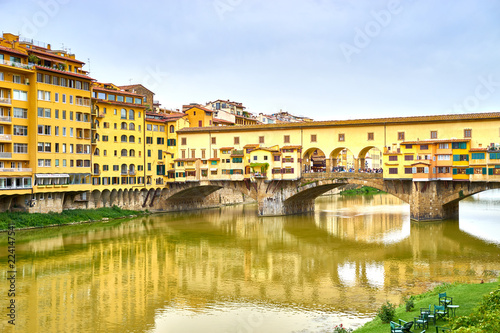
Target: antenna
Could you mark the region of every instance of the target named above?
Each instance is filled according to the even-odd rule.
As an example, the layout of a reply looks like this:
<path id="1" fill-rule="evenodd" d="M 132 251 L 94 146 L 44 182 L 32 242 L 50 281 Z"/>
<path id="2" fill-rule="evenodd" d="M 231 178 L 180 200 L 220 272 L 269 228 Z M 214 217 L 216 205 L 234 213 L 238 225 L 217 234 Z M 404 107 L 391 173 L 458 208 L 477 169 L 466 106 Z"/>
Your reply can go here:
<path id="1" fill-rule="evenodd" d="M 90 64 L 90 59 L 89 57 L 87 62 L 88 66 L 88 71 L 90 75 L 90 67 L 91 69 Z"/>

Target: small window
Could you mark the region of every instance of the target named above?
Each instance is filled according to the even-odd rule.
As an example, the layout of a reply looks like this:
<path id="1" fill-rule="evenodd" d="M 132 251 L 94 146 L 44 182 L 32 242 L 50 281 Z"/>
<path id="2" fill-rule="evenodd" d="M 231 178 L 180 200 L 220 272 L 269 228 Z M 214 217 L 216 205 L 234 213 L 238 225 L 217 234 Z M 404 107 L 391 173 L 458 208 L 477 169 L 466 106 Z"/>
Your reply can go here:
<path id="1" fill-rule="evenodd" d="M 181 145 L 187 145 L 187 138 L 181 138 Z"/>
<path id="2" fill-rule="evenodd" d="M 437 139 L 437 131 L 431 131 L 430 134 L 430 138 L 433 139 Z"/>
<path id="3" fill-rule="evenodd" d="M 284 135 L 284 143 L 290 143 L 290 136 L 288 135 Z"/>
<path id="4" fill-rule="evenodd" d="M 401 140 L 405 140 L 405 132 L 398 132 L 398 140 L 403 141 Z"/>
<path id="5" fill-rule="evenodd" d="M 471 138 L 471 129 L 465 129 L 464 132 L 464 137 L 467 138 Z"/>
<path id="6" fill-rule="evenodd" d="M 311 137 L 311 142 L 317 142 L 317 135 L 316 134 L 312 134 Z"/>
<path id="7" fill-rule="evenodd" d="M 239 137 L 234 137 L 234 143 L 235 145 L 239 145 L 240 142 Z"/>
<path id="8" fill-rule="evenodd" d="M 212 137 L 211 140 L 212 144 L 216 144 L 216 137 Z"/>
<path id="9" fill-rule="evenodd" d="M 263 144 L 264 142 L 264 136 L 259 136 L 259 143 Z"/>
<path id="10" fill-rule="evenodd" d="M 374 140 L 374 134 L 373 132 L 369 132 L 368 135 L 368 136 L 367 140 L 370 141 Z"/>
<path id="11" fill-rule="evenodd" d="M 339 135 L 338 133 L 338 141 L 341 142 L 345 141 L 345 135 L 344 133 L 340 133 Z"/>

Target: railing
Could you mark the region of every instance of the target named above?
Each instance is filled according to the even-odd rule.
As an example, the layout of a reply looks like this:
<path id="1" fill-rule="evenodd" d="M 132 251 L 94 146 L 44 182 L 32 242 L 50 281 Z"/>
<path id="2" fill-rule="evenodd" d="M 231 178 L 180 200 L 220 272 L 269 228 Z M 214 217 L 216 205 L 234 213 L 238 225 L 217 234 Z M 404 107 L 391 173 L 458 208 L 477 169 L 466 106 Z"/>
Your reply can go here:
<path id="1" fill-rule="evenodd" d="M 12 117 L 6 116 L 0 116 L 0 122 L 11 122 L 12 119 L 10 118 Z"/>
<path id="2" fill-rule="evenodd" d="M 128 174 L 134 176 L 132 175 L 136 175 L 137 171 L 136 173 L 136 170 L 129 170 Z"/>
<path id="3" fill-rule="evenodd" d="M 5 60 L 0 60 L 0 64 L 7 65 L 18 68 L 29 69 L 33 69 L 34 67 L 34 65 L 32 64 L 23 64 L 18 62 L 14 62 Z"/>
<path id="4" fill-rule="evenodd" d="M 3 104 L 8 104 L 10 105 L 12 100 L 10 99 L 12 98 L 0 98 L 0 103 Z"/>
<path id="5" fill-rule="evenodd" d="M 93 170 L 92 173 L 92 175 L 97 176 L 101 174 L 101 171 L 99 170 Z"/>
<path id="6" fill-rule="evenodd" d="M 11 141 L 11 135 L 9 134 L 0 134 L 0 141 Z"/>
<path id="7" fill-rule="evenodd" d="M 32 168 L 0 168 L 0 172 L 32 172 Z"/>
<path id="8" fill-rule="evenodd" d="M 12 158 L 12 153 L 10 152 L 0 152 L 0 158 Z"/>
<path id="9" fill-rule="evenodd" d="M 121 174 L 122 175 L 128 175 L 128 171 L 123 171 L 122 169 Z"/>

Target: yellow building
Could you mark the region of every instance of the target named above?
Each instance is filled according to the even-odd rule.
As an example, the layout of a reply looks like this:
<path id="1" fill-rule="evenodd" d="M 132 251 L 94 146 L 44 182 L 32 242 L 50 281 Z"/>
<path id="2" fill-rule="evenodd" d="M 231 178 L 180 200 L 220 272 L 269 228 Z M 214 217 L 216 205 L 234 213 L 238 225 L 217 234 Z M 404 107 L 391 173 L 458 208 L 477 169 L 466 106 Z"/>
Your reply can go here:
<path id="1" fill-rule="evenodd" d="M 178 156 L 177 130 L 184 128 L 189 126 L 188 116 L 183 113 L 174 112 L 167 114 L 161 113 L 147 112 L 145 121 L 146 123 L 145 139 L 146 167 L 146 186 L 162 186 L 169 182 L 175 181 L 175 168 L 174 161 Z"/>
<path id="2" fill-rule="evenodd" d="M 191 127 L 207 127 L 214 126 L 213 121 L 213 111 L 199 105 L 189 105 L 183 107 L 183 110 L 186 115 Z"/>
<path id="3" fill-rule="evenodd" d="M 64 51 L 52 50 L 49 44 L 41 46 L 20 40 L 18 36 L 5 33 L 0 40 L 1 92 L 1 111 L 4 116 L 2 127 L 4 142 L 0 142 L 2 153 L 1 162 L 4 169 L 6 164 L 16 171 L 2 182 L 15 191 L 7 194 L 27 194 L 26 189 L 30 189 L 31 195 L 13 197 L 14 205 L 10 201 L 9 206 L 25 206 L 29 201 L 32 211 L 43 211 L 64 208 L 66 202 L 72 202 L 75 198 L 81 202 L 85 202 L 90 188 L 90 164 L 91 110 L 90 103 L 91 79 L 82 68 L 84 63 Z"/>
<path id="4" fill-rule="evenodd" d="M 101 191 L 108 190 L 129 190 L 144 186 L 145 178 L 144 165 L 145 161 L 144 150 L 145 108 L 142 95 L 127 92 L 112 84 L 94 83 L 93 87 L 92 98 L 93 105 L 92 114 L 92 189 Z"/>

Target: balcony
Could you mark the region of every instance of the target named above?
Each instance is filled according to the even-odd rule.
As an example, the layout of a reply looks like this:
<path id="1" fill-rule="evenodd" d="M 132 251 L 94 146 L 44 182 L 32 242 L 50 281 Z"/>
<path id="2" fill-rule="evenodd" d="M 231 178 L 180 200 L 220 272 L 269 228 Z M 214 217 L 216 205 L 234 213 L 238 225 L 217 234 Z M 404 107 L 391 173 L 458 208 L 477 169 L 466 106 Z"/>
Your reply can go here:
<path id="1" fill-rule="evenodd" d="M 32 172 L 32 168 L 0 168 L 0 172 Z"/>
<path id="2" fill-rule="evenodd" d="M 0 134 L 0 141 L 11 141 L 12 139 L 11 134 Z"/>
<path id="3" fill-rule="evenodd" d="M 135 171 L 137 170 L 129 170 L 128 174 L 132 176 L 135 176 L 137 172 Z"/>
<path id="4" fill-rule="evenodd" d="M 93 176 L 99 176 L 101 173 L 101 171 L 99 170 L 93 170 L 92 173 Z"/>
<path id="5" fill-rule="evenodd" d="M 12 119 L 11 121 L 11 117 L 7 116 L 0 116 L 0 122 L 4 122 L 11 123 Z"/>
<path id="6" fill-rule="evenodd" d="M 124 170 L 126 171 L 122 170 L 121 173 L 122 177 L 124 175 L 128 175 L 128 171 Z"/>
<path id="7" fill-rule="evenodd" d="M 0 158 L 8 158 L 8 159 L 12 158 L 12 153 L 10 152 L 0 152 Z"/>
<path id="8" fill-rule="evenodd" d="M 14 62 L 1 59 L 0 60 L 0 65 L 6 65 L 11 66 L 16 68 L 29 69 L 33 69 L 35 65 L 31 64 L 23 64 L 18 62 Z"/>
<path id="9" fill-rule="evenodd" d="M 11 98 L 2 98 L 4 97 L 0 98 L 0 104 L 11 105 L 12 103 L 12 102 Z"/>

